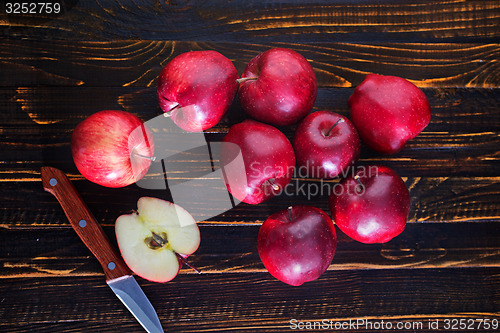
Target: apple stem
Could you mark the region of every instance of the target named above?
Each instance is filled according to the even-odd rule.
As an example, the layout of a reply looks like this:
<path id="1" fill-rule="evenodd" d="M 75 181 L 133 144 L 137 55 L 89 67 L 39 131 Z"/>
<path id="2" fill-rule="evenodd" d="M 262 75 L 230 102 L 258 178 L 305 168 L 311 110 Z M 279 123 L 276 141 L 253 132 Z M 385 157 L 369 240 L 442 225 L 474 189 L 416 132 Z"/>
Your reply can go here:
<path id="1" fill-rule="evenodd" d="M 259 78 L 257 77 L 248 77 L 244 78 L 240 78 L 236 80 L 238 84 L 239 83 L 242 83 L 249 80 L 255 80 Z"/>
<path id="2" fill-rule="evenodd" d="M 272 186 L 273 190 L 278 191 L 280 189 L 279 185 L 275 184 L 273 179 L 268 179 L 267 182 Z"/>
<path id="3" fill-rule="evenodd" d="M 360 175 L 355 175 L 354 178 L 357 182 L 358 184 L 356 186 L 356 190 L 359 194 L 360 193 L 363 191 L 364 186 L 362 182 L 360 181 L 359 176 Z"/>
<path id="4" fill-rule="evenodd" d="M 345 119 L 341 118 L 339 119 L 338 119 L 336 123 L 332 125 L 332 126 L 325 134 L 326 137 L 330 136 L 331 132 L 339 123 L 343 123 Z"/>
<path id="5" fill-rule="evenodd" d="M 133 152 L 132 154 L 139 157 L 143 158 L 148 159 L 151 161 L 155 161 L 156 159 L 156 157 L 154 156 L 148 156 L 140 154 L 134 151 Z"/>
<path id="6" fill-rule="evenodd" d="M 289 206 L 288 209 L 288 217 L 290 223 L 292 220 L 292 208 L 293 210 L 292 206 Z"/>
<path id="7" fill-rule="evenodd" d="M 172 107 L 169 111 L 165 112 L 164 112 L 163 116 L 167 118 L 172 116 L 174 110 L 180 108 L 180 105 L 177 103 L 176 105 Z"/>
<path id="8" fill-rule="evenodd" d="M 196 273 L 201 274 L 201 271 L 196 268 L 189 263 L 183 256 L 176 252 L 175 253 L 176 255 L 179 260 L 184 264 L 195 271 Z"/>
<path id="9" fill-rule="evenodd" d="M 144 241 L 145 243 L 150 249 L 157 250 L 165 246 L 168 242 L 166 238 L 166 234 L 163 233 L 164 236 L 161 236 L 153 232 L 152 233 L 152 237 L 147 237 Z"/>

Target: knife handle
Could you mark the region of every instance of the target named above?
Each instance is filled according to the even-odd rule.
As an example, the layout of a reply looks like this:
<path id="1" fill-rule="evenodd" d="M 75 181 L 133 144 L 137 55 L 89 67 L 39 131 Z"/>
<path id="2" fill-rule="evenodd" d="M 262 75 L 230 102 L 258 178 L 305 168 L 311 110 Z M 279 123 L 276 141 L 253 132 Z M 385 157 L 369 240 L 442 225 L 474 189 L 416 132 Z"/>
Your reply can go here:
<path id="1" fill-rule="evenodd" d="M 71 182 L 61 170 L 51 167 L 41 167 L 41 173 L 42 183 L 45 190 L 55 196 L 61 206 L 73 228 L 84 243 L 90 250 L 98 260 L 102 266 L 106 277 L 106 281 L 112 280 L 123 276 L 132 274 L 121 257 L 116 252 L 102 228 L 88 208 L 80 196 Z"/>

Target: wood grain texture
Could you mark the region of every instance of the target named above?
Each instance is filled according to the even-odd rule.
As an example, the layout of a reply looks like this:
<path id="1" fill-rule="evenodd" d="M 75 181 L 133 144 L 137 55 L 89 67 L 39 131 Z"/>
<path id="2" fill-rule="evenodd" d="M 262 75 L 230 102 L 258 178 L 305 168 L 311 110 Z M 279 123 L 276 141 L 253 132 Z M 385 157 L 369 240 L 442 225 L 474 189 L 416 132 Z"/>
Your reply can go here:
<path id="1" fill-rule="evenodd" d="M 348 330 L 349 324 L 354 325 L 349 329 L 354 330 L 358 327 L 368 333 L 375 333 L 380 332 L 382 328 L 376 328 L 382 321 L 395 329 L 400 325 L 407 325 L 408 330 L 412 329 L 416 332 L 432 333 L 436 332 L 436 328 L 429 328 L 429 325 L 433 325 L 438 321 L 438 327 L 443 330 L 445 326 L 452 324 L 459 328 L 459 322 L 467 323 L 470 327 L 484 327 L 484 322 L 489 321 L 489 330 L 478 329 L 474 332 L 488 333 L 492 331 L 492 321 L 496 324 L 499 317 L 498 313 L 481 312 L 483 313 L 451 313 L 443 315 L 406 315 L 384 316 L 366 316 L 337 318 L 303 319 L 291 323 L 292 318 L 283 319 L 279 318 L 262 319 L 258 318 L 244 318 L 240 319 L 232 317 L 224 321 L 201 321 L 169 322 L 169 332 L 227 332 L 253 332 L 257 331 L 264 332 L 297 332 L 299 323 L 305 327 L 309 325 L 316 325 L 311 329 L 326 329 L 345 326 L 344 332 Z M 101 322 L 73 321 L 69 323 L 33 323 L 18 325 L 1 325 L 7 332 L 32 332 L 51 333 L 55 330 L 59 332 L 87 332 L 91 331 L 108 332 L 140 332 L 140 328 L 133 322 L 120 322 L 118 329 L 116 324 L 105 321 Z M 358 320 L 362 324 L 355 326 Z"/>
<path id="2" fill-rule="evenodd" d="M 200 42 L 125 40 L 103 42 L 29 40 L 1 39 L 0 50 L 0 69 L 3 74 L 0 78 L 0 86 L 38 86 L 42 85 L 57 86 L 125 86 L 148 87 L 154 86 L 162 67 L 175 56 L 191 50 L 215 50 L 229 58 L 241 74 L 249 61 L 258 54 L 272 47 L 284 47 L 293 49 L 300 53 L 310 61 L 316 73 L 319 87 L 353 87 L 361 83 L 366 74 L 375 72 L 379 74 L 403 76 L 420 87 L 500 87 L 500 43 L 486 44 L 441 43 L 433 44 L 409 43 L 396 43 L 364 44 L 330 42 L 309 44 L 301 44 L 288 42 L 260 43 Z"/>
<path id="3" fill-rule="evenodd" d="M 434 178 L 404 177 L 405 181 L 410 190 L 411 201 L 410 222 L 463 222 L 498 221 L 500 217 L 500 177 L 455 178 L 451 177 Z M 316 181 L 294 179 L 290 188 L 277 197 L 258 205 L 241 204 L 222 214 L 212 217 L 211 212 L 218 201 L 209 198 L 190 212 L 205 224 L 234 226 L 243 225 L 259 225 L 270 215 L 289 206 L 291 202 L 295 204 L 312 204 L 328 212 L 328 189 L 333 190 L 335 182 L 320 184 Z M 5 228 L 38 228 L 69 226 L 68 221 L 54 198 L 41 190 L 41 182 L 4 182 L 0 184 L 0 192 L 3 203 L 1 208 L 0 225 Z M 112 226 L 117 217 L 136 208 L 137 200 L 142 196 L 150 196 L 172 200 L 167 190 L 147 190 L 132 186 L 122 189 L 113 189 L 105 188 L 82 179 L 72 181 L 100 224 L 107 226 Z M 27 201 L 34 204 L 26 205 Z"/>
<path id="4" fill-rule="evenodd" d="M 137 0 L 132 2 L 115 0 L 86 1 L 64 0 L 65 10 L 62 15 L 3 15 L 0 19 L 0 36 L 12 36 L 20 38 L 93 40 L 139 39 L 144 40 L 161 39 L 165 40 L 236 41 L 245 40 L 252 42 L 289 40 L 294 42 L 343 41 L 371 42 L 376 41 L 420 41 L 425 42 L 448 41 L 491 41 L 498 37 L 499 5 L 497 1 L 434 1 L 414 0 L 374 2 L 366 1 L 337 0 L 250 2 L 245 0 L 191 1 L 157 1 Z"/>
<path id="5" fill-rule="evenodd" d="M 499 133 L 486 132 L 470 134 L 455 134 L 435 132 L 421 134 L 397 154 L 388 156 L 377 155 L 363 146 L 358 164 L 365 166 L 376 164 L 381 164 L 395 169 L 401 177 L 494 177 L 499 175 L 499 156 L 497 148 L 499 144 Z M 0 147 L 5 150 L 4 161 L 3 181 L 36 181 L 39 177 L 39 168 L 43 165 L 48 165 L 56 167 L 74 176 L 78 174 L 71 157 L 70 147 L 68 143 L 24 142 L 13 142 L 4 136 L 0 135 L 0 139 L 5 141 Z M 186 173 L 206 169 L 209 165 L 203 161 L 190 166 L 189 170 L 180 170 L 177 172 Z M 21 163 L 23 154 L 30 156 L 30 161 Z M 53 142 L 61 140 L 61 136 L 52 138 Z M 185 167 L 185 162 L 180 162 L 178 168 Z M 412 168 L 407 168 L 408 164 L 412 164 Z M 45 147 L 43 151 L 39 151 L 41 147 Z M 24 141 L 27 137 L 18 139 Z"/>
<path id="6" fill-rule="evenodd" d="M 336 254 L 329 268 L 332 271 L 344 271 L 374 269 L 470 268 L 475 267 L 500 267 L 500 239 L 497 235 L 500 231 L 498 221 L 477 223 L 410 223 L 399 237 L 386 244 L 362 244 L 352 240 L 337 228 L 338 242 Z M 67 227 L 38 229 L 35 233 L 28 229 L 20 229 L 4 230 L 0 235 L 0 262 L 2 266 L 0 273 L 0 279 L 46 277 L 67 277 L 100 276 L 104 278 L 101 266 L 72 230 Z M 237 227 L 201 225 L 201 247 L 188 258 L 189 262 L 202 272 L 201 281 L 208 275 L 215 274 L 257 273 L 266 272 L 257 252 L 257 237 L 260 225 Z M 110 226 L 104 229 L 116 248 L 114 228 Z M 181 269 L 181 275 L 196 274 L 193 270 L 185 266 Z M 274 279 L 269 274 L 267 279 Z"/>
<path id="7" fill-rule="evenodd" d="M 360 318 L 419 319 L 454 317 L 463 318 L 498 318 L 500 294 L 497 288 L 500 277 L 500 268 L 482 269 L 446 269 L 329 271 L 319 279 L 297 288 L 269 279 L 268 273 L 253 273 L 217 274 L 205 276 L 202 284 L 198 275 L 181 275 L 167 285 L 152 284 L 139 278 L 139 283 L 155 308 L 166 331 L 219 331 L 241 329 L 252 331 L 259 329 L 286 329 L 290 319 L 313 320 L 323 319 L 344 320 Z M 14 322 L 22 329 L 57 327 L 68 330 L 89 332 L 90 328 L 103 326 L 111 332 L 140 331 L 140 326 L 116 298 L 100 277 L 61 277 L 57 278 L 29 278 L 20 286 L 17 279 L 3 279 L 0 290 L 3 299 L 1 311 L 3 320 L 0 327 L 12 327 Z M 246 290 L 243 298 L 240 290 Z M 111 322 L 115 324 L 115 328 L 110 327 Z"/>
<path id="8" fill-rule="evenodd" d="M 50 164 L 66 172 L 116 248 L 114 219 L 135 209 L 138 198 L 147 195 L 171 200 L 169 191 L 141 189 L 135 185 L 120 189 L 103 188 L 82 178 L 73 163 L 69 143 L 73 128 L 90 114 L 107 109 L 127 110 L 147 121 L 160 114 L 156 97 L 156 80 L 163 66 L 176 55 L 193 50 L 216 50 L 231 59 L 240 74 L 250 59 L 271 47 L 288 47 L 304 55 L 313 65 L 320 87 L 314 110 L 330 110 L 348 116 L 347 98 L 368 73 L 402 76 L 421 87 L 432 105 L 432 120 L 428 127 L 398 154 L 383 157 L 362 146 L 360 165 L 381 164 L 394 168 L 403 178 L 411 193 L 411 210 L 406 231 L 388 243 L 367 245 L 355 242 L 338 230 L 338 250 L 327 272 L 317 280 L 296 288 L 279 282 L 266 272 L 256 249 L 259 226 L 271 214 L 292 204 L 310 204 L 328 211 L 327 195 L 338 180 L 323 183 L 295 176 L 289 192 L 257 206 L 244 204 L 211 218 L 212 208 L 218 203 L 214 198 L 196 199 L 201 233 L 201 247 L 188 260 L 203 272 L 200 276 L 184 267 L 174 280 L 164 285 L 137 279 L 156 309 L 167 332 L 291 331 L 290 318 L 318 322 L 325 319 L 338 323 L 361 319 L 376 321 L 424 323 L 406 332 L 437 332 L 428 326 L 429 320 L 439 320 L 441 330 L 445 319 L 500 319 L 500 3 L 494 0 L 448 1 L 403 0 L 380 1 L 326 0 L 249 1 L 243 0 L 184 1 L 63 0 L 65 11 L 60 15 L 4 15 L 4 2 L 0 3 L 0 293 L 0 332 L 143 332 L 142 328 L 105 284 L 105 276 L 97 260 L 75 234 L 57 201 L 42 189 L 39 167 Z M 210 161 L 196 149 L 169 161 L 169 182 L 184 181 L 211 170 Z M 236 100 L 224 120 L 205 134 L 209 143 L 219 142 L 231 126 L 247 118 Z M 295 126 L 281 129 L 291 140 Z M 370 333 L 384 330 L 361 329 Z M 494 332 L 476 328 L 474 332 Z"/>
<path id="9" fill-rule="evenodd" d="M 4 134 L 13 136 L 18 131 L 43 131 L 48 137 L 54 137 L 56 133 L 68 135 L 78 123 L 97 111 L 108 109 L 124 110 L 135 114 L 147 121 L 161 114 L 157 98 L 156 87 L 107 87 L 65 86 L 59 87 L 40 86 L 36 87 L 0 87 L 0 106 L 3 111 L 0 115 L 0 127 Z M 483 132 L 500 132 L 500 88 L 422 88 L 429 100 L 432 111 L 432 119 L 424 132 L 478 133 Z M 320 88 L 313 111 L 326 110 L 349 116 L 348 99 L 355 88 Z M 243 121 L 246 117 L 239 103 L 235 100 L 227 114 L 215 128 L 208 129 L 205 133 L 216 133 L 227 132 L 231 125 Z M 296 126 L 281 128 L 289 135 L 293 135 Z"/>
<path id="10" fill-rule="evenodd" d="M 77 171 L 72 161 L 69 145 L 71 134 L 76 125 L 92 113 L 105 109 L 120 109 L 134 113 L 146 121 L 160 115 L 155 88 L 123 87 L 106 88 L 88 87 L 42 88 L 19 87 L 0 89 L 1 105 L 4 111 L 0 116 L 0 135 L 4 166 L 3 181 L 38 180 L 38 168 L 47 163 L 75 175 Z M 402 152 L 392 155 L 379 155 L 363 146 L 359 164 L 385 164 L 395 169 L 401 176 L 434 177 L 457 176 L 499 176 L 500 172 L 498 149 L 500 137 L 500 89 L 426 88 L 425 92 L 430 101 L 433 114 L 431 122 L 424 132 L 408 143 Z M 353 88 L 321 88 L 314 110 L 329 110 L 349 116 L 347 99 L 353 93 Z M 206 138 L 212 142 L 219 142 L 232 125 L 245 119 L 245 114 L 236 100 L 225 118 L 216 126 L 207 131 Z M 290 140 L 294 137 L 295 126 L 280 128 Z M 201 163 L 179 164 L 178 168 L 198 168 L 205 165 Z M 103 98 L 94 98 L 97 94 Z"/>

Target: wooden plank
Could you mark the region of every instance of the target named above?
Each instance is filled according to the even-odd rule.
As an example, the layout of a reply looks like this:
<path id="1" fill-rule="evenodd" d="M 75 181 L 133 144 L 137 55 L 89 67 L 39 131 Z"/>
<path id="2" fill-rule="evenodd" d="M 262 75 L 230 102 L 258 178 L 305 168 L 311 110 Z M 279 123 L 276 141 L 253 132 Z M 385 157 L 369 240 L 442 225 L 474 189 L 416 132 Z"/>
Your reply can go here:
<path id="1" fill-rule="evenodd" d="M 412 269 L 437 268 L 500 267 L 500 224 L 496 222 L 477 223 L 409 223 L 402 234 L 388 243 L 382 244 L 364 244 L 354 241 L 337 229 L 338 242 L 336 254 L 329 268 L 332 271 L 342 271 L 370 269 Z M 3 230 L 0 234 L 0 262 L 3 268 L 0 272 L 0 279 L 44 277 L 95 276 L 103 276 L 102 268 L 70 227 L 38 229 L 35 233 L 32 229 L 23 229 Z M 267 271 L 260 260 L 257 250 L 257 237 L 260 226 L 234 227 L 201 225 L 201 247 L 187 260 L 205 275 L 214 274 L 259 273 Z M 104 229 L 116 247 L 114 228 L 109 226 Z M 184 266 L 181 271 L 182 275 L 195 274 L 190 268 Z"/>
<path id="2" fill-rule="evenodd" d="M 365 1 L 318 0 L 313 2 L 296 0 L 265 2 L 238 0 L 229 1 L 225 0 L 193 3 L 177 1 L 165 1 L 153 2 L 142 0 L 132 2 L 113 0 L 83 1 L 66 0 L 64 13 L 57 15 L 0 15 L 0 36 L 14 36 L 20 38 L 90 40 L 143 39 L 191 40 L 208 41 L 238 41 L 245 40 L 249 42 L 276 41 L 286 40 L 295 42 L 328 41 L 332 40 L 365 42 L 382 41 L 420 41 L 425 42 L 448 41 L 494 41 L 498 36 L 499 5 L 497 1 L 434 1 L 414 0 L 377 2 Z"/>
<path id="3" fill-rule="evenodd" d="M 374 71 L 380 74 L 403 76 L 421 87 L 500 87 L 500 79 L 496 74 L 499 70 L 500 44 L 486 44 L 440 43 L 436 44 L 404 43 L 363 44 L 329 43 L 302 44 L 287 42 L 259 44 L 253 43 L 154 41 L 132 40 L 101 42 L 71 41 L 23 40 L 3 39 L 0 45 L 0 86 L 6 87 L 50 85 L 55 86 L 125 86 L 148 87 L 154 86 L 162 67 L 171 59 L 181 53 L 193 50 L 216 50 L 232 60 L 240 74 L 245 66 L 254 56 L 272 47 L 284 47 L 294 49 L 309 59 L 316 73 L 320 87 L 352 87 L 361 83 L 365 75 Z"/>
<path id="4" fill-rule="evenodd" d="M 182 275 L 165 285 L 155 284 L 139 279 L 139 283 L 154 306 L 166 330 L 173 331 L 220 331 L 240 328 L 249 330 L 286 328 L 292 318 L 300 320 L 318 320 L 322 319 L 345 320 L 360 318 L 383 318 L 391 320 L 405 319 L 410 320 L 453 317 L 458 318 L 498 318 L 500 268 L 495 268 L 481 269 L 446 269 L 329 271 L 319 279 L 299 287 L 293 287 L 269 278 L 267 273 L 253 273 L 217 274 L 206 276 Z M 32 328 L 39 326 L 43 328 L 53 327 L 87 331 L 93 327 L 104 322 L 140 331 L 139 325 L 106 285 L 101 277 L 61 277 L 57 278 L 27 278 L 20 284 L 20 279 L 4 279 L 0 287 L 2 321 L 0 328 L 16 325 Z"/>
<path id="5" fill-rule="evenodd" d="M 30 130 L 44 133 L 47 137 L 58 136 L 65 138 L 76 125 L 91 114 L 101 110 L 110 109 L 124 110 L 139 115 L 145 122 L 163 113 L 159 109 L 155 87 L 44 87 L 39 87 L 30 87 L 0 88 L 0 106 L 3 111 L 0 115 L 0 126 L 2 133 L 14 136 L 15 132 Z M 481 132 L 500 132 L 500 89 L 448 88 L 423 88 L 432 108 L 432 121 L 424 131 L 429 132 L 476 133 Z M 353 92 L 354 88 L 320 88 L 313 111 L 328 110 L 349 116 L 347 101 Z M 205 132 L 212 133 L 226 132 L 230 126 L 241 121 L 246 117 L 239 103 L 235 101 L 227 114 L 218 125 Z M 289 136 L 293 135 L 294 125 L 283 129 Z"/>
<path id="6" fill-rule="evenodd" d="M 78 87 L 50 88 L 24 88 L 4 88 L 0 90 L 5 112 L 0 115 L 0 134 L 4 168 L 3 181 L 36 180 L 41 166 L 48 163 L 73 174 L 77 173 L 72 161 L 69 145 L 72 131 L 77 124 L 91 114 L 103 109 L 122 109 L 138 114 L 144 121 L 160 115 L 154 88 L 119 87 L 109 88 Z M 424 132 L 409 142 L 402 152 L 392 155 L 379 155 L 363 146 L 359 164 L 385 164 L 396 169 L 403 176 L 499 176 L 500 172 L 498 149 L 500 137 L 500 102 L 498 89 L 425 89 L 433 110 L 433 119 Z M 322 88 L 314 110 L 326 109 L 349 116 L 349 111 L 346 102 L 353 88 Z M 218 125 L 207 131 L 207 140 L 214 142 L 220 141 L 231 125 L 245 119 L 245 114 L 236 100 L 228 114 Z M 290 140 L 294 137 L 295 126 L 280 128 Z M 93 98 L 98 94 L 104 98 L 100 99 Z M 192 168 L 199 168 L 195 163 Z"/>
<path id="7" fill-rule="evenodd" d="M 500 156 L 498 150 L 500 142 L 500 134 L 493 132 L 488 132 L 465 134 L 452 134 L 445 132 L 424 132 L 411 142 L 398 154 L 390 155 L 379 155 L 362 145 L 361 156 L 357 165 L 367 166 L 376 164 L 385 165 L 396 170 L 401 177 L 497 177 L 500 173 Z M 2 177 L 0 181 L 37 181 L 39 177 L 39 169 L 44 165 L 60 168 L 74 177 L 79 178 L 78 172 L 72 160 L 70 146 L 70 136 L 62 143 L 56 142 L 61 140 L 62 136 L 47 137 L 55 143 L 50 143 L 40 137 L 18 137 L 16 141 L 28 140 L 31 142 L 13 142 L 0 134 L 0 139 L 4 141 L 0 148 L 4 150 Z M 177 166 L 170 164 L 168 171 L 178 173 L 199 172 L 210 167 L 206 160 L 198 161 L 192 159 L 193 164 L 187 164 L 183 161 L 179 162 Z M 188 179 L 193 176 L 185 175 L 182 179 Z"/>
<path id="8" fill-rule="evenodd" d="M 404 177 L 407 186 L 410 190 L 411 201 L 410 222 L 461 222 L 500 221 L 500 177 L 442 177 L 438 178 Z M 220 199 L 208 197 L 197 203 L 197 207 L 189 211 L 206 225 L 259 225 L 271 214 L 294 204 L 311 204 L 328 212 L 328 194 L 336 187 L 336 182 L 322 182 L 295 178 L 287 189 L 278 196 L 258 205 L 251 205 L 243 203 L 220 215 L 212 214 L 214 207 L 221 206 Z M 0 182 L 0 197 L 3 203 L 1 208 L 0 225 L 6 228 L 39 228 L 65 226 L 70 226 L 58 204 L 51 195 L 43 191 L 39 181 Z M 151 196 L 169 200 L 173 200 L 167 190 L 149 190 L 140 188 L 135 185 L 120 189 L 105 188 L 85 180 L 73 180 L 75 186 L 100 223 L 107 226 L 112 225 L 118 216 L 135 209 L 137 200 L 142 196 Z M 26 202 L 34 203 L 26 206 Z"/>
<path id="9" fill-rule="evenodd" d="M 465 324 L 471 331 L 488 333 L 492 332 L 496 326 L 500 317 L 497 313 L 487 312 L 479 313 L 449 313 L 442 315 L 425 314 L 421 315 L 403 315 L 368 316 L 336 318 L 332 317 L 316 319 L 309 317 L 303 319 L 278 317 L 266 319 L 245 317 L 239 319 L 235 316 L 225 320 L 200 320 L 194 323 L 192 320 L 172 322 L 168 323 L 167 331 L 192 332 L 232 332 L 236 331 L 253 333 L 257 331 L 262 332 L 296 332 L 300 327 L 321 330 L 341 330 L 349 332 L 353 330 L 374 333 L 380 332 L 384 328 L 397 330 L 401 324 L 400 331 L 413 329 L 413 332 L 434 333 L 439 329 L 443 330 L 447 327 L 460 327 L 460 323 Z M 41 333 L 64 332 L 72 333 L 77 332 L 118 332 L 140 331 L 141 327 L 136 322 L 120 321 L 119 324 L 96 320 L 92 322 L 83 321 L 32 323 L 18 325 L 10 324 L 0 325 L 5 331 L 11 333 L 33 331 Z"/>
<path id="10" fill-rule="evenodd" d="M 396 154 L 390 155 L 381 155 L 367 148 L 363 144 L 361 151 L 361 156 L 357 164 L 366 166 L 376 164 L 386 165 L 396 170 L 401 176 L 424 177 L 456 177 L 460 176 L 471 177 L 494 177 L 500 175 L 500 157 L 498 149 L 500 142 L 500 132 L 489 132 L 475 133 L 424 132 L 408 143 L 403 150 Z M 72 159 L 70 146 L 71 134 L 69 130 L 66 135 L 46 134 L 38 128 L 33 136 L 27 135 L 33 131 L 22 131 L 13 137 L 0 133 L 0 147 L 3 151 L 3 172 L 1 181 L 35 181 L 39 179 L 39 170 L 41 166 L 46 165 L 57 167 L 74 176 L 79 175 Z M 171 164 L 169 171 L 185 173 L 196 171 L 209 166 L 206 160 L 197 161 L 194 157 L 189 165 L 181 160 L 176 168 L 175 164 Z M 215 136 L 215 140 L 210 142 L 220 142 L 224 134 Z M 161 162 L 159 156 L 157 164 Z M 185 180 L 190 177 L 184 176 Z"/>

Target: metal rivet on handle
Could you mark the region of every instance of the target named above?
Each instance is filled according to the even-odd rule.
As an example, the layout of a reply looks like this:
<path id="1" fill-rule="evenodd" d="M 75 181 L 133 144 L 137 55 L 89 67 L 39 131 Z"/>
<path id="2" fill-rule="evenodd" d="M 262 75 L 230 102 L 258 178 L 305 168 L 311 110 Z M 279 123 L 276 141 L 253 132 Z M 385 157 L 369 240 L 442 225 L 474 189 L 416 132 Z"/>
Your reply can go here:
<path id="1" fill-rule="evenodd" d="M 87 223 L 86 221 L 82 219 L 82 220 L 79 221 L 79 226 L 82 228 L 86 227 Z"/>
<path id="2" fill-rule="evenodd" d="M 49 181 L 49 183 L 52 187 L 53 186 L 57 185 L 57 179 L 53 178 L 52 177 Z"/>
<path id="3" fill-rule="evenodd" d="M 108 268 L 111 270 L 115 269 L 116 266 L 114 262 L 110 262 L 108 265 Z"/>

